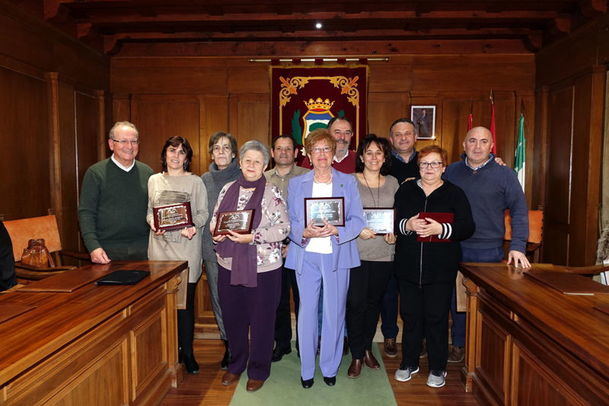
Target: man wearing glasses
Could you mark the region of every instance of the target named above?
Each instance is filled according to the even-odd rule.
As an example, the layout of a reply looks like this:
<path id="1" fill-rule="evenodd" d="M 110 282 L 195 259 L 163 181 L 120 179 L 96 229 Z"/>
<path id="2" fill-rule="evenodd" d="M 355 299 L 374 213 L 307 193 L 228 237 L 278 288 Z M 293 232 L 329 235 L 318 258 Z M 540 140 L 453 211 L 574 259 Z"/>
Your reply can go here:
<path id="1" fill-rule="evenodd" d="M 88 168 L 83 179 L 78 210 L 81 233 L 87 249 L 90 253 L 92 263 L 106 264 L 113 260 L 146 260 L 149 230 L 146 218 L 148 200 L 147 195 L 147 187 L 148 179 L 153 173 L 152 169 L 145 164 L 135 160 L 139 149 L 138 131 L 132 123 L 125 121 L 115 123 L 109 133 L 108 146 L 113 153 L 110 158 L 100 161 Z"/>
<path id="2" fill-rule="evenodd" d="M 528 237 L 528 209 L 524 194 L 514 170 L 496 162 L 495 157 L 491 152 L 493 146 L 492 133 L 486 127 L 475 127 L 468 132 L 463 143 L 465 155 L 464 160 L 448 165 L 443 178 L 463 189 L 470 203 L 476 228 L 473 236 L 461 243 L 463 262 L 501 262 L 504 257 L 503 246 L 504 228 L 504 210 L 509 208 L 511 216 L 512 238 L 507 264 L 527 268 L 531 265 L 525 255 L 526 244 Z M 447 362 L 461 362 L 464 358 L 465 330 L 465 313 L 456 312 L 456 303 L 453 297 L 451 308 L 451 316 L 453 320 L 452 332 L 452 349 Z"/>
<path id="3" fill-rule="evenodd" d="M 328 129 L 330 133 L 336 141 L 336 150 L 332 165 L 333 168 L 344 173 L 350 174 L 355 172 L 356 152 L 349 149 L 351 140 L 353 134 L 351 122 L 346 117 L 333 117 L 328 123 Z M 306 168 L 310 168 L 312 167 L 309 161 L 308 156 L 302 161 L 302 166 Z"/>

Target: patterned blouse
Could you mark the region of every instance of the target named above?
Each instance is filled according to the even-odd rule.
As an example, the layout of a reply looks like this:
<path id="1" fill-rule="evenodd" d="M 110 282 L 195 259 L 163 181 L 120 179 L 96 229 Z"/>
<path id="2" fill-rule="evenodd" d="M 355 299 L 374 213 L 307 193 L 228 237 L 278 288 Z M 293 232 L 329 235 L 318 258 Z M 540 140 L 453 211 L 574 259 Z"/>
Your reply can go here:
<path id="1" fill-rule="evenodd" d="M 262 216 L 259 226 L 254 230 L 252 230 L 253 238 L 252 244 L 257 245 L 257 273 L 272 271 L 282 266 L 282 250 L 283 242 L 289 234 L 290 228 L 290 223 L 285 202 L 278 188 L 267 181 L 261 203 Z M 217 220 L 218 209 L 228 189 L 235 181 L 225 184 L 220 192 L 217 203 L 214 208 L 213 215 L 210 224 L 210 230 L 213 234 Z M 237 206 L 237 210 L 243 210 L 253 193 L 253 189 L 240 188 Z M 231 270 L 232 258 L 224 258 L 216 254 L 219 265 L 226 269 Z"/>

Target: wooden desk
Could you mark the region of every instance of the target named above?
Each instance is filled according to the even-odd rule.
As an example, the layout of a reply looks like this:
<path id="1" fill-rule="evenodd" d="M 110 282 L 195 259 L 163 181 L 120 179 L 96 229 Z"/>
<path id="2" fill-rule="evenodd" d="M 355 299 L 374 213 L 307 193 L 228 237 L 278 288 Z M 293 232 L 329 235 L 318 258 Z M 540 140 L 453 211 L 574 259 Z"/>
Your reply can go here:
<path id="1" fill-rule="evenodd" d="M 20 292 L 16 291 L 0 295 L 0 307 L 31 306 L 35 307 L 0 324 L 0 405 L 33 405 L 50 404 L 73 405 L 146 405 L 158 403 L 170 388 L 177 385 L 178 376 L 175 295 L 179 282 L 179 272 L 186 268 L 187 263 L 180 261 L 142 261 L 125 263 L 118 262 L 107 265 L 89 265 L 69 272 L 81 273 L 104 274 L 117 269 L 135 269 L 150 270 L 151 276 L 132 286 L 99 286 L 89 283 L 70 293 Z M 65 277 L 66 273 L 46 279 Z"/>
<path id="2" fill-rule="evenodd" d="M 459 266 L 464 275 L 468 298 L 468 308 L 466 360 L 463 375 L 467 391 L 472 391 L 481 404 L 502 405 L 609 405 L 609 315 L 594 309 L 595 305 L 608 301 L 607 295 L 581 296 L 565 295 L 554 289 L 539 283 L 511 267 L 503 264 L 477 264 L 470 263 Z"/>

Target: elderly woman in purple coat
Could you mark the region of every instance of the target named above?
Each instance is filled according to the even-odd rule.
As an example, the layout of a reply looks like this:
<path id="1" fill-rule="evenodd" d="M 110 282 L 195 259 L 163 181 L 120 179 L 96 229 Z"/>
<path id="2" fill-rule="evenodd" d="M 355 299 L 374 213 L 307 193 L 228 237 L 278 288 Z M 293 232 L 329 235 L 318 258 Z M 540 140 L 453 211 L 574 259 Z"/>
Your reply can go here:
<path id="1" fill-rule="evenodd" d="M 335 140 L 326 129 L 318 129 L 309 134 L 305 142 L 306 152 L 313 165 L 312 171 L 290 180 L 288 188 L 288 212 L 291 224 L 290 241 L 285 267 L 296 270 L 300 299 L 298 331 L 301 366 L 301 382 L 304 389 L 313 386 L 318 339 L 321 335 L 320 358 L 319 364 L 326 385 L 334 386 L 343 351 L 343 335 L 345 320 L 346 299 L 349 282 L 349 270 L 360 265 L 359 254 L 356 239 L 365 225 L 362 206 L 355 177 L 334 170 L 331 165 L 336 147 Z M 343 199 L 344 225 L 339 225 L 326 219 L 319 221 L 305 220 L 305 198 L 325 198 L 330 197 Z M 321 334 L 318 331 L 318 310 L 319 296 L 323 286 L 323 314 Z"/>

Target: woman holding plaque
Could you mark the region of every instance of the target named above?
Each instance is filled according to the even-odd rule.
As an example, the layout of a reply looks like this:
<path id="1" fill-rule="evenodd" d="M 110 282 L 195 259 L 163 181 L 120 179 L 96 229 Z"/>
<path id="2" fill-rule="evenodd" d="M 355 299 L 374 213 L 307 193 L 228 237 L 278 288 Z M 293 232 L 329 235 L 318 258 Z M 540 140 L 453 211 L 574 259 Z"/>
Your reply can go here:
<path id="1" fill-rule="evenodd" d="M 237 179 L 241 173 L 237 158 L 237 141 L 230 133 L 216 132 L 209 140 L 208 149 L 212 162 L 209 167 L 209 171 L 202 175 L 202 179 L 207 191 L 208 207 L 210 211 L 215 207 L 221 189 L 228 183 Z M 223 341 L 225 346 L 225 352 L 220 364 L 221 369 L 227 369 L 230 357 L 228 344 L 218 297 L 218 265 L 211 234 L 209 230 L 210 216 L 204 227 L 202 238 L 202 253 L 213 312 L 220 332 L 220 337 Z"/>
<path id="2" fill-rule="evenodd" d="M 469 203 L 463 190 L 442 178 L 447 160 L 447 152 L 436 145 L 422 148 L 418 154 L 418 162 L 421 179 L 408 181 L 401 185 L 395 197 L 397 241 L 396 250 L 396 273 L 400 289 L 401 313 L 404 323 L 401 365 L 395 374 L 395 379 L 402 382 L 410 380 L 412 375 L 419 372 L 419 358 L 423 337 L 426 341 L 429 364 L 428 387 L 444 387 L 448 354 L 448 314 L 461 254 L 460 241 L 467 239 L 473 234 L 475 227 Z"/>
<path id="3" fill-rule="evenodd" d="M 319 363 L 325 384 L 334 386 L 343 351 L 343 337 L 347 291 L 349 283 L 349 269 L 360 266 L 359 254 L 355 240 L 365 225 L 362 207 L 356 181 L 353 177 L 335 170 L 331 166 L 337 143 L 326 129 L 319 129 L 310 133 L 304 142 L 307 154 L 314 170 L 290 180 L 288 187 L 288 206 L 291 225 L 290 242 L 285 267 L 295 269 L 300 297 L 300 307 L 298 321 L 298 331 L 301 366 L 301 384 L 305 389 L 314 385 L 315 362 L 318 345 L 318 309 L 320 290 L 323 290 L 323 314 L 321 332 L 320 359 Z M 321 213 L 331 209 L 331 214 L 315 218 L 313 212 Z M 339 220 L 330 222 L 327 218 L 335 218 Z"/>
<path id="4" fill-rule="evenodd" d="M 394 222 L 394 196 L 399 186 L 397 179 L 388 174 L 391 160 L 391 145 L 387 139 L 370 134 L 360 142 L 356 155 L 356 173 L 354 174 L 363 206 L 367 225 L 360 233 L 357 242 L 362 266 L 351 269 L 347 302 L 347 320 L 349 335 L 349 344 L 352 356 L 352 361 L 348 370 L 348 378 L 359 378 L 363 364 L 373 369 L 379 369 L 380 365 L 372 353 L 372 342 L 376 331 L 382 299 L 393 271 L 394 249 L 396 238 L 393 232 Z"/>
<path id="5" fill-rule="evenodd" d="M 188 141 L 181 136 L 173 136 L 167 140 L 161 152 L 162 172 L 150 177 L 148 183 L 148 194 L 149 198 L 147 220 L 151 228 L 148 249 L 149 260 L 188 260 L 188 270 L 184 271 L 178 293 L 178 336 L 179 358 L 184 364 L 187 372 L 193 374 L 199 372 L 199 366 L 195 359 L 193 351 L 194 319 L 194 299 L 196 285 L 202 273 L 201 246 L 201 230 L 208 218 L 207 194 L 201 178 L 190 172 L 193 151 Z"/>
<path id="6" fill-rule="evenodd" d="M 220 303 L 231 354 L 228 370 L 222 378 L 223 385 L 230 385 L 238 380 L 246 367 L 249 379 L 246 386 L 248 391 L 255 391 L 262 387 L 270 372 L 274 340 L 274 327 L 276 311 L 281 294 L 282 242 L 288 235 L 290 228 L 286 206 L 279 190 L 262 176 L 270 160 L 270 154 L 267 147 L 258 141 L 248 141 L 239 149 L 241 174 L 236 181 L 228 183 L 221 190 L 210 224 L 219 266 L 218 287 Z"/>

